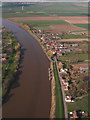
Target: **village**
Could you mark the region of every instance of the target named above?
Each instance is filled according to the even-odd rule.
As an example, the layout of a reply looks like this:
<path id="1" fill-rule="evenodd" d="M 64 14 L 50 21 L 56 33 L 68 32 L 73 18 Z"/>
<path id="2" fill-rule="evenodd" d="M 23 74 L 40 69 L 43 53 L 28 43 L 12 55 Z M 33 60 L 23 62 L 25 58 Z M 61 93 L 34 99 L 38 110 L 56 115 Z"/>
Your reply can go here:
<path id="1" fill-rule="evenodd" d="M 88 79 L 89 81 L 88 73 L 90 69 L 88 63 L 89 62 L 88 58 L 88 47 L 85 47 L 88 45 L 88 41 L 83 39 L 82 41 L 62 41 L 62 36 L 67 35 L 76 35 L 77 37 L 77 34 L 73 32 L 57 33 L 53 33 L 47 32 L 43 30 L 32 29 L 32 31 L 40 40 L 40 42 L 43 46 L 46 51 L 47 55 L 53 60 L 55 60 L 52 58 L 56 57 L 58 62 L 58 66 L 60 78 L 62 82 L 63 87 L 65 94 L 65 101 L 68 105 L 68 103 L 73 103 L 80 98 L 88 94 Z M 74 110 L 75 111 L 71 111 L 68 113 L 71 118 L 78 118 L 78 116 L 82 114 L 82 116 L 87 117 L 88 115 L 88 113 L 84 111 Z M 85 33 L 79 33 L 79 35 L 86 36 L 88 35 Z M 70 55 L 68 60 L 67 58 L 68 58 L 68 54 L 71 54 L 71 57 Z M 80 57 L 81 54 L 85 57 L 84 58 L 84 60 L 82 56 Z M 52 78 L 52 74 L 51 76 L 49 75 L 50 77 L 50 81 Z M 62 56 L 67 56 L 66 59 Z M 74 55 L 73 59 L 72 60 L 72 55 Z M 87 57 L 84 56 L 84 55 L 87 55 Z M 76 54 L 78 54 L 78 58 L 77 56 Z M 75 58 L 76 56 L 76 60 Z M 84 48 L 86 49 L 83 49 Z"/>
<path id="2" fill-rule="evenodd" d="M 2 43 L 0 40 L 0 59 L 2 70 L 0 74 L 0 77 L 2 77 L 2 88 L 0 88 L 0 93 L 2 93 L 2 105 L 3 113 L 2 118 L 33 118 L 68 119 L 72 120 L 73 119 L 89 119 L 90 113 L 88 106 L 89 105 L 90 89 L 88 85 L 89 81 L 90 74 L 90 70 L 89 63 L 90 65 L 89 54 L 89 37 L 90 39 L 89 31 L 89 27 L 88 18 L 90 14 L 88 12 L 88 2 L 71 2 L 65 1 L 57 2 L 51 1 L 33 2 L 3 2 L 1 7 L 2 11 L 2 25 L 1 29 L 0 34 L 2 34 Z"/>
<path id="3" fill-rule="evenodd" d="M 88 76 L 88 72 L 90 69 L 88 63 L 89 61 L 87 55 L 84 59 L 83 60 L 81 56 L 79 60 L 79 56 L 82 55 L 80 54 L 85 55 L 89 54 L 88 53 L 88 47 L 87 49 L 88 42 L 86 39 L 82 41 L 61 41 L 65 39 L 62 38 L 62 36 L 67 35 L 78 35 L 69 31 L 70 32 L 57 33 L 53 33 L 47 32 L 43 30 L 32 29 L 32 31 L 40 40 L 40 42 L 43 46 L 46 51 L 47 54 L 51 60 L 54 60 L 54 56 L 57 60 L 58 66 L 60 78 L 63 86 L 63 89 L 65 93 L 65 101 L 67 104 L 70 103 L 74 103 L 79 99 L 88 94 L 88 81 L 89 77 Z M 6 72 L 7 66 L 6 68 L 9 58 L 10 60 L 10 51 L 12 54 L 12 40 L 9 36 L 6 42 L 3 42 L 3 52 L 2 56 L 3 68 L 3 76 L 5 76 Z M 76 110 L 70 111 L 69 110 L 68 115 L 72 118 L 78 118 L 78 115 L 76 114 L 81 114 L 85 117 L 89 116 L 87 115 L 89 114 L 85 111 L 81 111 L 74 109 Z M 4 91 L 6 91 L 8 86 L 8 83 L 3 81 L 3 85 Z M 4 27 L 3 29 L 3 33 L 5 37 L 3 40 L 7 38 L 6 37 L 7 32 L 10 34 Z M 16 44 L 15 48 L 13 49 L 19 49 L 19 44 Z M 49 79 L 50 81 L 52 79 L 52 75 L 50 71 L 49 76 L 50 76 Z M 86 33 L 78 34 L 84 36 L 88 36 L 87 35 Z M 77 58 L 77 55 L 75 60 L 75 55 L 78 53 L 79 53 Z M 70 55 L 68 60 L 68 55 Z M 72 56 L 72 55 L 74 55 L 73 59 Z M 7 50 L 5 49 L 8 48 Z M 3 78 L 6 79 L 5 77 Z M 12 36 L 13 38 L 13 35 Z M 84 48 L 86 49 L 83 49 Z"/>
<path id="4" fill-rule="evenodd" d="M 68 36 L 73 35 L 77 38 L 83 36 L 85 37 L 85 34 L 87 37 L 87 34 L 85 33 L 79 33 L 80 36 L 79 37 L 77 33 L 69 32 L 67 32 L 63 33 L 65 32 L 61 33 L 50 33 L 43 31 L 45 30 L 40 30 L 34 29 L 31 31 L 34 33 L 40 38 L 41 42 L 43 42 L 43 44 L 47 51 L 50 50 L 53 54 L 57 54 L 57 56 L 62 56 L 64 53 L 74 51 L 79 52 L 83 50 L 78 48 L 79 44 L 79 42 L 75 42 L 71 41 L 73 42 L 69 42 L 59 41 L 61 40 L 63 36 L 67 35 Z"/>

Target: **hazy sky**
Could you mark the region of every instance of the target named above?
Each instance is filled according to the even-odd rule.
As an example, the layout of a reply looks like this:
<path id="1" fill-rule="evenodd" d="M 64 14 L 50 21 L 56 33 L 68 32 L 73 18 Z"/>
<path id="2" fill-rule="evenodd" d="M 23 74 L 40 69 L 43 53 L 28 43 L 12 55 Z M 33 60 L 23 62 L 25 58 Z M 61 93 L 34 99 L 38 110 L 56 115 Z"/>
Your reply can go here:
<path id="1" fill-rule="evenodd" d="M 69 2 L 79 1 L 83 2 L 84 1 L 90 1 L 88 0 L 0 0 L 2 2 L 40 2 L 51 1 L 49 2 L 54 1 L 60 1 L 62 2 L 65 1 L 63 2 L 67 1 L 65 2 L 71 1 Z"/>

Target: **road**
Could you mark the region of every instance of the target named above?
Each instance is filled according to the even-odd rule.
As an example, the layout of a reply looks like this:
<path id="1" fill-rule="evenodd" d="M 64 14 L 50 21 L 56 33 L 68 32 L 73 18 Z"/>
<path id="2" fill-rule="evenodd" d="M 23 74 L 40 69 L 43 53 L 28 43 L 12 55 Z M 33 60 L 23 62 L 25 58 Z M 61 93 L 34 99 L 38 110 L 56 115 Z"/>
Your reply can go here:
<path id="1" fill-rule="evenodd" d="M 14 33 L 17 39 L 20 42 L 24 49 L 22 56 L 21 68 L 19 69 L 20 73 L 19 78 L 16 79 L 16 83 L 14 83 L 9 93 L 8 97 L 6 101 L 3 105 L 2 110 L 3 115 L 2 113 L 3 118 L 49 118 L 50 113 L 51 101 L 51 84 L 48 77 L 48 69 L 50 65 L 50 62 L 46 56 L 37 40 L 32 36 L 24 30 L 17 25 L 12 23 L 8 21 L 3 20 L 3 24 L 6 28 Z"/>

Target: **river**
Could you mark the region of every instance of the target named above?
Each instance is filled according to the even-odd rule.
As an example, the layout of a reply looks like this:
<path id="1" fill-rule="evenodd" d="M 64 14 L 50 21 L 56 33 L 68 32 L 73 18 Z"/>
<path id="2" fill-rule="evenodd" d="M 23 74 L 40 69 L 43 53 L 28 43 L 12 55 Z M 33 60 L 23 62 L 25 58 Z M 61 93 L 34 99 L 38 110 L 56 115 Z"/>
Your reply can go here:
<path id="1" fill-rule="evenodd" d="M 21 64 L 21 68 L 19 69 L 20 73 L 19 77 L 17 78 L 16 83 L 14 83 L 9 93 L 9 96 L 7 101 L 3 104 L 2 109 L 2 114 L 3 118 L 49 118 L 50 114 L 51 100 L 51 82 L 49 81 L 48 74 L 48 69 L 50 65 L 50 62 L 45 54 L 37 40 L 31 35 L 17 25 L 8 21 L 4 20 L 3 19 L 3 24 L 6 28 L 14 33 L 17 39 L 21 44 L 23 46 L 24 50 L 23 56 Z"/>

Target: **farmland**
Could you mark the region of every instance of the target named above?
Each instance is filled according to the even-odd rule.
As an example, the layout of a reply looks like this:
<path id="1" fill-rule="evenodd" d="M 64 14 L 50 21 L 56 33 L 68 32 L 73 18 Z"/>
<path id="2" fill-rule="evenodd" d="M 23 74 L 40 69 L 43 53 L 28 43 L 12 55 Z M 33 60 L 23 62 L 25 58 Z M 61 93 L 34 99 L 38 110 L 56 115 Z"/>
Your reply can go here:
<path id="1" fill-rule="evenodd" d="M 31 25 L 36 26 L 43 25 L 41 26 L 45 25 L 49 25 L 62 24 L 70 24 L 68 23 L 63 20 L 36 20 L 34 21 L 19 21 L 19 23 L 23 23 L 30 24 Z"/>
<path id="2" fill-rule="evenodd" d="M 75 16 L 71 17 L 73 16 L 67 17 L 69 16 L 63 16 L 57 17 L 53 16 L 55 17 L 16 17 L 8 18 L 9 20 L 20 21 L 30 21 L 34 20 L 32 21 L 37 20 L 37 21 L 40 20 L 65 20 L 65 21 L 70 23 L 71 24 L 84 24 L 88 23 L 88 17 L 83 17 Z"/>
<path id="3" fill-rule="evenodd" d="M 88 54 L 82 54 L 76 53 L 78 54 L 72 53 L 65 55 L 59 58 L 59 59 L 63 61 L 67 60 L 72 61 L 81 61 L 88 60 Z"/>
<path id="4" fill-rule="evenodd" d="M 70 24 L 68 23 L 63 20 L 45 20 L 47 21 L 43 20 L 44 21 L 40 20 L 36 20 L 38 21 L 18 21 L 18 23 L 22 23 L 30 25 L 30 28 L 35 27 L 33 28 L 40 29 L 49 29 L 47 30 L 52 29 L 53 29 L 53 26 L 57 24 L 59 25 L 63 25 Z"/>
<path id="5" fill-rule="evenodd" d="M 75 24 L 75 26 L 78 26 L 89 30 L 90 32 L 90 24 Z"/>
<path id="6" fill-rule="evenodd" d="M 83 15 L 84 12 L 85 14 L 84 15 L 88 13 L 88 9 L 86 5 L 85 7 L 79 6 L 75 6 L 73 2 L 73 4 L 71 3 L 64 3 L 66 2 L 62 3 L 64 2 L 60 3 L 62 2 L 58 3 L 52 3 L 54 2 L 50 3 L 43 3 L 45 4 L 41 3 L 32 3 L 28 5 L 24 4 L 23 3 L 24 8 L 23 12 L 31 11 L 36 12 L 58 12 L 56 13 L 61 12 L 62 12 L 62 14 L 66 12 L 71 12 L 76 14 L 77 13 L 81 13 Z M 5 6 L 4 4 L 2 8 L 4 13 L 7 12 L 5 13 L 9 13 L 22 12 L 22 5 L 18 4 L 20 5 L 14 4 L 6 4 Z M 87 3 L 82 3 L 85 4 L 87 5 Z"/>
<path id="7" fill-rule="evenodd" d="M 3 18 L 7 18 L 16 17 L 24 17 L 22 16 L 27 17 L 36 17 L 43 16 L 41 17 L 46 16 L 88 16 L 90 14 L 84 13 L 85 14 L 79 13 L 51 13 L 47 12 L 49 13 L 46 12 L 42 13 L 38 12 L 40 13 L 35 12 L 37 13 L 34 12 L 32 13 L 11 13 L 5 14 L 7 13 L 3 14 Z"/>
<path id="8" fill-rule="evenodd" d="M 63 19 L 64 20 L 50 20 L 52 19 L 48 20 L 49 19 L 45 18 L 46 19 L 45 21 L 42 17 L 43 20 L 34 20 L 34 18 L 33 18 L 31 18 L 30 21 L 23 21 L 25 20 L 19 21 L 15 21 L 18 23 L 28 24 L 31 28 L 33 27 L 37 29 L 43 29 L 47 31 L 48 32 L 61 32 L 76 31 L 88 31 L 86 30 L 88 29 L 84 28 L 74 25 L 72 25 Z M 72 37 L 71 34 L 69 38 L 77 38 L 76 37 L 76 36 L 74 37 L 74 34 Z M 78 38 L 80 37 L 81 38 L 80 36 L 77 36 Z M 83 36 L 82 36 L 83 39 L 85 37 Z M 39 18 L 35 17 L 37 19 Z"/>
<path id="9" fill-rule="evenodd" d="M 67 35 L 63 35 L 62 34 L 61 39 L 73 39 L 84 38 L 88 38 L 88 36 L 82 35 L 78 35 L 71 34 Z"/>
<path id="10" fill-rule="evenodd" d="M 78 26 L 72 25 L 68 23 L 69 24 L 66 24 L 62 25 L 64 24 L 59 25 L 61 24 L 55 25 L 52 26 L 52 31 L 50 32 L 63 32 L 74 31 L 78 31 L 76 30 L 80 31 L 78 30 L 82 31 L 87 29 L 79 27 Z"/>
<path id="11" fill-rule="evenodd" d="M 41 45 L 44 46 L 45 51 L 47 55 L 48 55 L 50 59 L 54 60 L 54 57 L 56 57 L 61 78 L 62 84 L 64 80 L 65 84 L 63 87 L 67 84 L 67 90 L 63 89 L 64 92 L 65 90 L 65 97 L 68 96 L 73 99 L 76 100 L 72 103 L 67 103 L 68 111 L 69 112 L 81 109 L 81 111 L 85 111 L 86 113 L 88 112 L 87 107 L 88 106 L 87 99 L 87 91 L 88 93 L 87 82 L 88 82 L 87 75 L 89 69 L 88 64 L 88 18 L 89 14 L 87 12 L 87 4 L 71 3 L 44 3 L 46 4 L 40 3 L 33 3 L 29 5 L 23 5 L 23 11 L 22 9 L 22 5 L 15 5 L 12 7 L 13 5 L 7 6 L 7 4 L 5 8 L 3 5 L 3 18 L 5 18 L 11 21 L 15 22 L 22 27 L 27 31 L 38 38 Z M 56 97 L 56 109 L 55 114 L 56 118 L 64 118 L 64 109 L 63 102 L 62 98 L 61 85 L 59 81 L 55 62 L 53 65 L 55 81 L 56 83 L 55 93 Z M 78 97 L 82 97 L 81 101 Z M 60 67 L 59 65 L 60 62 Z M 85 106 L 86 103 L 86 108 Z"/>

